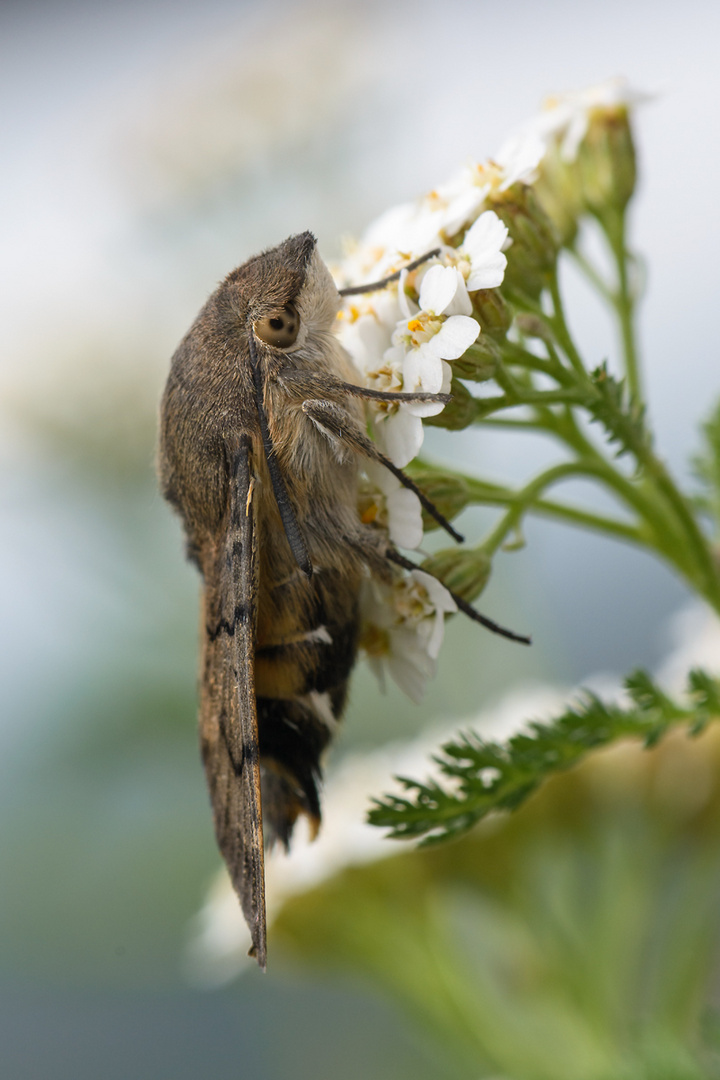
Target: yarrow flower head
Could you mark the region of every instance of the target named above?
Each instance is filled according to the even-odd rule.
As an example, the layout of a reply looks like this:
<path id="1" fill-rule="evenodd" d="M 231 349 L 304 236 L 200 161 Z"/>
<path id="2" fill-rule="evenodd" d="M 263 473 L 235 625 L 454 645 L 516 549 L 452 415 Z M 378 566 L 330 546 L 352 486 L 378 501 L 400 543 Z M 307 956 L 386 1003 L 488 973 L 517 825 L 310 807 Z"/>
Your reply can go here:
<path id="1" fill-rule="evenodd" d="M 339 318 L 339 335 L 356 368 L 359 381 L 372 390 L 398 395 L 395 400 L 367 400 L 367 421 L 380 450 L 400 469 L 409 464 L 422 449 L 425 419 L 450 430 L 464 428 L 483 415 L 483 406 L 468 385 L 497 378 L 508 361 L 508 333 L 528 334 L 522 323 L 530 302 L 541 332 L 537 311 L 556 274 L 560 251 L 574 240 L 582 214 L 614 215 L 625 206 L 636 180 L 628 111 L 645 98 L 617 80 L 581 92 L 554 98 L 489 161 L 469 164 L 424 196 L 388 210 L 370 226 L 336 271 L 336 278 L 354 286 L 386 281 L 383 287 L 346 297 Z M 407 589 L 420 589 L 420 578 L 399 578 L 394 585 L 368 584 L 372 617 L 367 615 L 364 648 L 377 670 L 386 669 L 416 699 L 435 668 L 435 637 L 426 639 L 399 614 Z M 391 544 L 410 550 L 422 547 L 422 517 L 418 497 L 383 468 L 367 467 L 359 507 L 362 521 L 385 531 Z M 454 606 L 450 595 L 428 574 L 423 586 L 435 613 L 430 621 L 426 613 L 417 625 L 437 627 Z M 487 568 L 472 560 L 462 568 L 470 591 L 481 588 Z M 402 401 L 402 394 L 449 395 L 451 403 Z"/>
<path id="2" fill-rule="evenodd" d="M 470 291 L 497 288 L 502 282 L 507 259 L 502 250 L 507 240 L 507 229 L 492 211 L 479 214 L 456 248 L 446 244 L 444 230 L 439 253 L 412 274 L 402 273 L 398 283 L 360 300 L 351 297 L 341 313 L 339 334 L 367 386 L 376 390 L 400 392 L 448 393 L 452 377 L 451 361 L 459 360 L 481 333 L 481 325 L 474 316 Z M 439 209 L 401 207 L 375 224 L 348 264 L 362 264 L 367 275 L 369 265 L 379 275 L 394 273 L 419 253 L 428 253 L 427 244 L 438 241 Z M 391 403 L 373 403 L 370 410 L 377 442 L 396 465 L 403 467 L 419 453 L 423 439 L 422 417 L 437 415 L 444 406 L 440 403 Z M 460 205 L 478 207 L 488 188 L 469 184 L 473 191 L 472 199 L 450 201 L 443 211 L 442 222 L 454 226 Z M 385 248 L 380 244 L 378 233 L 384 221 L 389 231 Z M 434 222 L 432 235 L 425 222 L 429 214 Z M 360 249 L 373 254 L 364 260 Z"/>

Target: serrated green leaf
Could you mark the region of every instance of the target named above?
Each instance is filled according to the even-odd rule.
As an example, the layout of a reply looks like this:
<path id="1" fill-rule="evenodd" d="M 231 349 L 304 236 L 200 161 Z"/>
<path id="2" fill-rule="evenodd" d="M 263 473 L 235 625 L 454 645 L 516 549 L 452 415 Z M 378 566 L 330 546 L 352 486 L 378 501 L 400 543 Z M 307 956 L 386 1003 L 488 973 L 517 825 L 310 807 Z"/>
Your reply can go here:
<path id="1" fill-rule="evenodd" d="M 609 442 L 618 444 L 617 457 L 629 452 L 639 457 L 650 448 L 651 441 L 650 435 L 645 425 L 645 406 L 639 403 L 631 403 L 628 399 L 625 379 L 616 379 L 608 370 L 605 362 L 591 372 L 591 378 L 598 395 L 596 399 L 588 403 L 588 408 L 593 420 L 602 424 L 607 433 Z"/>
<path id="2" fill-rule="evenodd" d="M 627 737 L 641 738 L 647 748 L 656 744 L 672 726 L 686 725 L 689 734 L 699 734 L 710 720 L 720 717 L 720 681 L 697 668 L 688 674 L 686 703 L 675 701 L 666 695 L 646 672 L 634 671 L 624 682 L 631 702 L 627 707 L 604 701 L 588 690 L 576 702 L 571 704 L 553 721 L 529 723 L 528 730 L 512 736 L 506 744 L 483 740 L 475 731 L 464 732 L 445 744 L 433 759 L 442 777 L 453 783 L 445 788 L 440 780 L 420 781 L 407 777 L 397 777 L 408 796 L 388 795 L 375 801 L 368 818 L 371 824 L 390 829 L 392 838 L 423 838 L 422 844 L 435 844 L 463 833 L 492 811 L 517 809 L 546 778 L 575 764 L 589 752 Z"/>

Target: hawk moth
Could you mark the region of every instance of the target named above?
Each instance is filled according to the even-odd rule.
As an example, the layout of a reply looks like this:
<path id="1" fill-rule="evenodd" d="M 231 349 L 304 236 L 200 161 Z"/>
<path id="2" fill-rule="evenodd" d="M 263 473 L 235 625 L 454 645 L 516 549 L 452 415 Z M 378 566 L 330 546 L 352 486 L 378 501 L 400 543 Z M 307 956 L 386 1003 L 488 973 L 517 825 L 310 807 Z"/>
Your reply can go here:
<path id="1" fill-rule="evenodd" d="M 305 813 L 316 830 L 320 821 L 318 790 L 321 756 L 342 713 L 358 647 L 360 585 L 368 572 L 388 581 L 394 565 L 415 567 L 391 546 L 383 531 L 361 522 L 357 507 L 359 459 L 379 461 L 417 494 L 426 510 L 456 539 L 463 539 L 405 474 L 384 457 L 366 433 L 363 397 L 391 401 L 448 401 L 445 395 L 376 392 L 357 385 L 358 375 L 333 331 L 341 297 L 310 233 L 306 231 L 251 259 L 230 273 L 213 293 L 175 353 L 161 405 L 159 471 L 162 492 L 183 519 L 189 556 L 200 569 L 204 585 L 201 616 L 200 715 L 201 750 L 212 802 L 216 836 L 252 935 L 251 955 L 266 967 L 264 841 L 288 844 L 297 816 Z M 457 606 L 492 629 L 516 638 L 481 616 L 456 595 Z M 342 293 L 384 287 L 387 280 Z"/>

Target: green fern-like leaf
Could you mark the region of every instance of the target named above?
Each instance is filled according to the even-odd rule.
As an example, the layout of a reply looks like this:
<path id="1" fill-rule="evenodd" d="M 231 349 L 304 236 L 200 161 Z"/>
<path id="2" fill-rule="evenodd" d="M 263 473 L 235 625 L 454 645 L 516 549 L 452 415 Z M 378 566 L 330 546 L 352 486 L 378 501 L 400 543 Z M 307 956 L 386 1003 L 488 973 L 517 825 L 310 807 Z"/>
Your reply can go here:
<path id="1" fill-rule="evenodd" d="M 515 734 L 505 745 L 485 740 L 473 732 L 466 732 L 445 744 L 434 760 L 439 767 L 442 780 L 421 782 L 407 777 L 396 777 L 404 790 L 404 795 L 388 795 L 376 801 L 368 819 L 373 825 L 390 829 L 393 838 L 422 838 L 422 844 L 436 843 L 462 834 L 492 811 L 516 809 L 548 776 L 572 766 L 591 751 L 627 737 L 642 738 L 647 746 L 654 745 L 672 726 L 686 725 L 690 734 L 699 734 L 710 720 L 720 716 L 720 682 L 701 670 L 689 672 L 686 703 L 676 702 L 666 695 L 646 672 L 635 671 L 624 682 L 631 703 L 626 706 L 605 702 L 589 691 L 551 722 L 530 722 L 528 731 Z"/>
<path id="2" fill-rule="evenodd" d="M 716 533 L 720 533 L 720 400 L 707 420 L 702 426 L 703 445 L 699 454 L 693 458 L 692 463 L 694 473 L 701 486 L 701 491 L 694 500 L 698 508 L 710 516 L 715 523 Z"/>
<path id="3" fill-rule="evenodd" d="M 598 397 L 594 401 L 588 402 L 588 408 L 594 420 L 602 424 L 608 435 L 610 442 L 618 444 L 617 457 L 629 452 L 640 458 L 650 447 L 650 436 L 645 424 L 645 410 L 643 405 L 628 402 L 625 379 L 617 379 L 609 373 L 606 363 L 602 364 L 590 373 Z"/>

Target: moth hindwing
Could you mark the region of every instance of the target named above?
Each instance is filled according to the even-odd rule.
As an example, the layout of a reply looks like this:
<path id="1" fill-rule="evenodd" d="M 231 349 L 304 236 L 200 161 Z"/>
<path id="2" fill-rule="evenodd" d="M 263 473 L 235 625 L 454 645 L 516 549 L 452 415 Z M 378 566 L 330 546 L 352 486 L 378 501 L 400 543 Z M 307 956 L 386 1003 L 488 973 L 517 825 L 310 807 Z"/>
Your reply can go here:
<path id="1" fill-rule="evenodd" d="M 201 748 L 211 796 L 217 839 L 252 935 L 252 953 L 263 968 L 266 962 L 264 843 L 288 843 L 298 815 L 306 814 L 315 830 L 320 820 L 318 789 L 321 756 L 342 713 L 358 644 L 360 588 L 367 571 L 389 581 L 393 564 L 406 565 L 381 530 L 361 521 L 358 511 L 358 459 L 367 458 L 389 467 L 404 485 L 417 490 L 411 480 L 381 455 L 366 433 L 362 398 L 438 401 L 439 395 L 381 393 L 361 388 L 357 372 L 333 332 L 341 298 L 307 231 L 253 258 L 229 274 L 210 297 L 174 355 L 161 407 L 159 471 L 163 492 L 183 520 L 190 554 L 204 580 L 200 693 Z M 423 504 L 456 539 L 462 539 L 419 491 Z"/>

